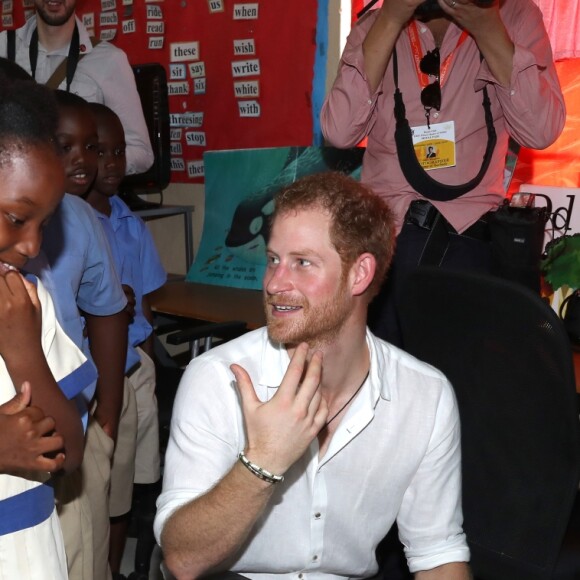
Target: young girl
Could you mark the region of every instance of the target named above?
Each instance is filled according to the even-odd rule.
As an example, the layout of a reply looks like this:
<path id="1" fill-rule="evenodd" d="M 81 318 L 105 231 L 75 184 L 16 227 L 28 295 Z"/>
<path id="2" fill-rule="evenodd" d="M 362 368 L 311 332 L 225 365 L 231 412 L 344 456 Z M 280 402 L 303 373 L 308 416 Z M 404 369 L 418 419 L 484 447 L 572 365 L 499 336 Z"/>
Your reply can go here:
<path id="1" fill-rule="evenodd" d="M 51 299 L 42 285 L 30 276 L 24 277 L 19 270 L 39 252 L 43 228 L 64 194 L 64 175 L 54 141 L 57 113 L 52 92 L 45 87 L 26 81 L 11 81 L 0 72 L 0 229 L 0 406 L 0 507 L 0 579 L 26 578 L 67 579 L 66 562 L 51 483 L 51 472 L 75 469 L 80 464 L 83 446 L 83 434 L 79 413 L 71 399 L 94 378 L 94 370 L 57 324 Z M 23 385 L 19 395 L 14 385 Z M 7 448 L 6 441 L 11 441 L 15 447 Z M 29 429 L 22 434 L 23 425 Z"/>

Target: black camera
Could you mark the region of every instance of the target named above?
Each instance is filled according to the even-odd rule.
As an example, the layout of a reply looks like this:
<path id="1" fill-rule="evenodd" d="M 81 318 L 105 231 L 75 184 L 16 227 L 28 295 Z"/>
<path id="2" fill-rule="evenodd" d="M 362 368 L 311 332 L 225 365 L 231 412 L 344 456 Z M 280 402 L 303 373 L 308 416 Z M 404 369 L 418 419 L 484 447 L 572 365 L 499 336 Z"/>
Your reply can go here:
<path id="1" fill-rule="evenodd" d="M 425 0 L 422 4 L 417 7 L 415 11 L 415 16 L 419 18 L 428 16 L 432 17 L 438 15 L 442 15 L 443 11 L 436 0 Z"/>
<path id="2" fill-rule="evenodd" d="M 439 4 L 437 0 L 426 0 L 418 6 L 415 12 L 415 16 L 419 18 L 433 17 L 445 15 Z M 494 0 L 476 0 L 475 4 L 476 3 L 482 6 L 488 6 L 492 4 Z"/>
<path id="3" fill-rule="evenodd" d="M 416 8 L 415 13 L 416 17 L 425 19 L 444 15 L 443 11 L 436 0 L 426 0 Z M 379 1 L 377 0 L 370 0 L 364 8 L 357 13 L 357 18 L 361 18 L 365 14 Z M 482 6 L 488 6 L 492 4 L 494 0 L 473 0 L 478 4 Z"/>

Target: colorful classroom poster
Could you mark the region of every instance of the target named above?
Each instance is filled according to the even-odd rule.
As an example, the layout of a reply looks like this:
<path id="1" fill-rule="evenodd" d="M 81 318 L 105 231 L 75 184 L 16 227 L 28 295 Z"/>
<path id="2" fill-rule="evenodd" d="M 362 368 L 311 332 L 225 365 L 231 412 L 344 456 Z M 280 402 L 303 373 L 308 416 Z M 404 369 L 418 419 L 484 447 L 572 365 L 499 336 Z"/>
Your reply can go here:
<path id="1" fill-rule="evenodd" d="M 265 252 L 268 235 L 268 221 L 273 209 L 273 195 L 282 187 L 306 175 L 331 170 L 342 171 L 358 179 L 364 150 L 359 148 L 344 150 L 321 147 L 287 147 L 273 148 L 208 152 L 204 154 L 206 196 L 204 226 L 199 250 L 194 263 L 186 277 L 187 281 L 260 290 L 266 263 Z"/>

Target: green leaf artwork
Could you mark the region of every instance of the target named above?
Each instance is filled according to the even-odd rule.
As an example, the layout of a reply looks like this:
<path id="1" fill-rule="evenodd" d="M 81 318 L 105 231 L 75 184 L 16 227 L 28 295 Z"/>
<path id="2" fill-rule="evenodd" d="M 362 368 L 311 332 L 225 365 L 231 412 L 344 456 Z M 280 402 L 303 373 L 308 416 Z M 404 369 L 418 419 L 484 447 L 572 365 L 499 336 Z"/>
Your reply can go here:
<path id="1" fill-rule="evenodd" d="M 573 289 L 580 289 L 580 234 L 562 236 L 551 241 L 546 247 L 544 257 L 541 261 L 541 268 L 545 278 L 554 290 L 566 285 Z"/>

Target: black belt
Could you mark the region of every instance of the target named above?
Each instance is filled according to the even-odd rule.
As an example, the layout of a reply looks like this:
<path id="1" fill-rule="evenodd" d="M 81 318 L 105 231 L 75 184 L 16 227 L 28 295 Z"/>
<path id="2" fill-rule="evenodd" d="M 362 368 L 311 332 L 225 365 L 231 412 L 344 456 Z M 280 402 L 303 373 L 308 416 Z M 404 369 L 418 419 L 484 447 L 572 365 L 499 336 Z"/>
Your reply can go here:
<path id="1" fill-rule="evenodd" d="M 478 221 L 473 224 L 466 230 L 460 234 L 456 230 L 443 216 L 436 207 L 426 200 L 414 200 L 411 203 L 404 219 L 404 223 L 412 224 L 427 230 L 431 230 L 437 221 L 441 220 L 448 233 L 467 237 L 482 241 L 489 241 L 488 213 L 484 214 Z"/>

